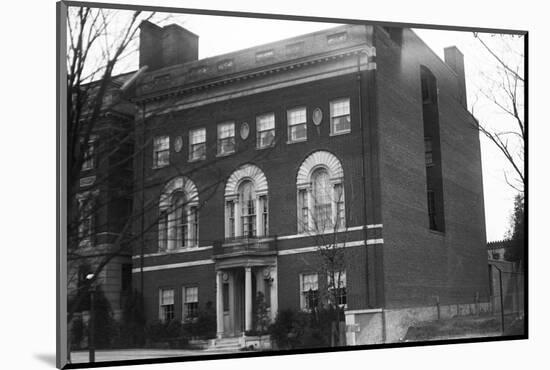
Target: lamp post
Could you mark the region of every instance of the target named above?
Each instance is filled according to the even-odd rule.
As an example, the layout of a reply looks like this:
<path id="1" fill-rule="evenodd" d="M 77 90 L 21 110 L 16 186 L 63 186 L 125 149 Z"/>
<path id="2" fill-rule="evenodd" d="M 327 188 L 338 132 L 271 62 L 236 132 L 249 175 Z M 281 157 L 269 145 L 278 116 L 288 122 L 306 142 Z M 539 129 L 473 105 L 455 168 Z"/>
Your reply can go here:
<path id="1" fill-rule="evenodd" d="M 86 276 L 86 281 L 87 279 L 89 283 L 90 303 L 90 316 L 89 321 L 88 340 L 89 358 L 89 362 L 91 363 L 95 362 L 95 345 L 94 341 L 95 337 L 95 293 L 94 275 L 95 274 L 91 273 Z"/>

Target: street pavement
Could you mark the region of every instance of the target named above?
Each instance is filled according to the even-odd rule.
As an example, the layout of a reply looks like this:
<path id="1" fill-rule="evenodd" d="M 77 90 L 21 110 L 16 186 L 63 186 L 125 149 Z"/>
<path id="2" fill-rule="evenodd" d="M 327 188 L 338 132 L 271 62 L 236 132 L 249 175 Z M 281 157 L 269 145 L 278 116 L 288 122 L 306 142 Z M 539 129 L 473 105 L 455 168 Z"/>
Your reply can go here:
<path id="1" fill-rule="evenodd" d="M 174 357 L 189 356 L 206 356 L 215 354 L 234 353 L 234 351 L 212 350 L 207 351 L 203 350 L 170 349 L 169 349 L 122 349 L 118 350 L 96 350 L 95 355 L 95 362 L 114 361 L 159 358 Z M 89 355 L 88 351 L 73 351 L 71 354 L 71 363 L 89 363 Z"/>

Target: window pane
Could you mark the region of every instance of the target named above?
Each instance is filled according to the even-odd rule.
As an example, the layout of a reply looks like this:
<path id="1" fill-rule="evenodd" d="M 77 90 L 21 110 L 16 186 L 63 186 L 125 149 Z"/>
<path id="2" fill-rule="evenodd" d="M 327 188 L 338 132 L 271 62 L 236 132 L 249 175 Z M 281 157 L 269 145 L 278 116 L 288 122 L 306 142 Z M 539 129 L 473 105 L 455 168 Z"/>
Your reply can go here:
<path id="1" fill-rule="evenodd" d="M 206 130 L 205 128 L 201 128 L 199 129 L 191 130 L 189 134 L 190 138 L 190 143 L 191 145 L 200 143 L 204 143 L 206 140 Z"/>
<path id="2" fill-rule="evenodd" d="M 185 289 L 185 302 L 187 303 L 198 302 L 198 287 L 189 287 Z"/>
<path id="3" fill-rule="evenodd" d="M 227 138 L 235 136 L 234 123 L 224 123 L 226 124 L 222 124 L 218 125 L 218 138 L 221 139 Z"/>
<path id="4" fill-rule="evenodd" d="M 269 130 L 267 131 L 259 132 L 258 135 L 258 145 L 257 145 L 259 148 L 271 146 L 273 144 L 275 136 L 274 131 L 275 130 Z"/>
<path id="5" fill-rule="evenodd" d="M 290 127 L 290 137 L 291 141 L 293 141 L 302 140 L 307 138 L 307 133 L 306 124 L 298 124 L 300 125 L 295 125 Z"/>
<path id="6" fill-rule="evenodd" d="M 163 289 L 161 292 L 161 304 L 164 305 L 174 304 L 174 291 L 171 289 Z"/>
<path id="7" fill-rule="evenodd" d="M 349 131 L 351 127 L 350 122 L 350 116 L 348 115 L 346 116 L 345 116 L 333 118 L 333 132 L 338 132 Z"/>
<path id="8" fill-rule="evenodd" d="M 275 119 L 274 114 L 265 114 L 267 115 L 259 116 L 257 118 L 257 131 L 259 132 L 267 130 L 274 129 L 275 127 Z"/>
<path id="9" fill-rule="evenodd" d="M 154 150 L 157 151 L 164 150 L 168 150 L 169 148 L 169 137 L 167 136 L 162 136 L 158 137 L 155 137 L 154 140 Z"/>
<path id="10" fill-rule="evenodd" d="M 306 108 L 298 108 L 287 111 L 287 115 L 288 125 L 293 125 L 306 122 Z"/>
<path id="11" fill-rule="evenodd" d="M 349 115 L 350 113 L 349 99 L 343 99 L 331 102 L 331 117 L 343 116 L 344 115 Z"/>

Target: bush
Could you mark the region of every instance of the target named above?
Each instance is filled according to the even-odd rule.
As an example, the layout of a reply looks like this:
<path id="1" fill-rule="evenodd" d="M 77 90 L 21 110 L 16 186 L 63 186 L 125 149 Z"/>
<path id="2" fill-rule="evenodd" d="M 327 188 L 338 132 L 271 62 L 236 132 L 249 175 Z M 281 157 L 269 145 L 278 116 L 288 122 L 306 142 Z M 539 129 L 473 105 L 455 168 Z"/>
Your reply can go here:
<path id="1" fill-rule="evenodd" d="M 291 349 L 308 348 L 329 347 L 331 344 L 331 330 L 332 322 L 336 321 L 338 314 L 333 308 L 325 309 L 321 308 L 310 312 L 296 311 L 289 309 L 279 311 L 275 321 L 269 328 L 269 332 L 273 341 L 279 349 Z"/>
<path id="2" fill-rule="evenodd" d="M 85 325 L 81 316 L 79 315 L 73 318 L 71 327 L 70 338 L 71 348 L 76 349 L 80 349 L 81 345 L 86 329 Z"/>
<path id="3" fill-rule="evenodd" d="M 216 319 L 216 314 L 214 310 L 211 301 L 207 302 L 205 310 L 199 311 L 197 317 L 187 321 L 183 325 L 182 329 L 183 331 L 182 335 L 189 338 L 206 339 L 211 339 L 216 337 L 217 324 Z"/>

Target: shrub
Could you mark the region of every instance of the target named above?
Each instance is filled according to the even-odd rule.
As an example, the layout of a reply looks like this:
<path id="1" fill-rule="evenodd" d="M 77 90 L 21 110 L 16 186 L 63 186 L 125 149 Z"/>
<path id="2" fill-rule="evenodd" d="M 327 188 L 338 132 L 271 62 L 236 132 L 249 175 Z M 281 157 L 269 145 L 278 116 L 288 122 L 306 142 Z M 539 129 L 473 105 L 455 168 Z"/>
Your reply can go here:
<path id="1" fill-rule="evenodd" d="M 296 311 L 289 309 L 279 311 L 275 321 L 269 328 L 269 332 L 273 341 L 279 349 L 313 348 L 318 347 L 329 347 L 331 344 L 331 330 L 332 322 L 336 321 L 338 314 L 336 310 L 330 308 L 326 309 L 321 308 L 310 312 Z"/>
<path id="2" fill-rule="evenodd" d="M 76 349 L 80 349 L 81 345 L 86 329 L 85 325 L 81 316 L 79 315 L 73 318 L 71 327 L 70 338 L 71 348 Z"/>

